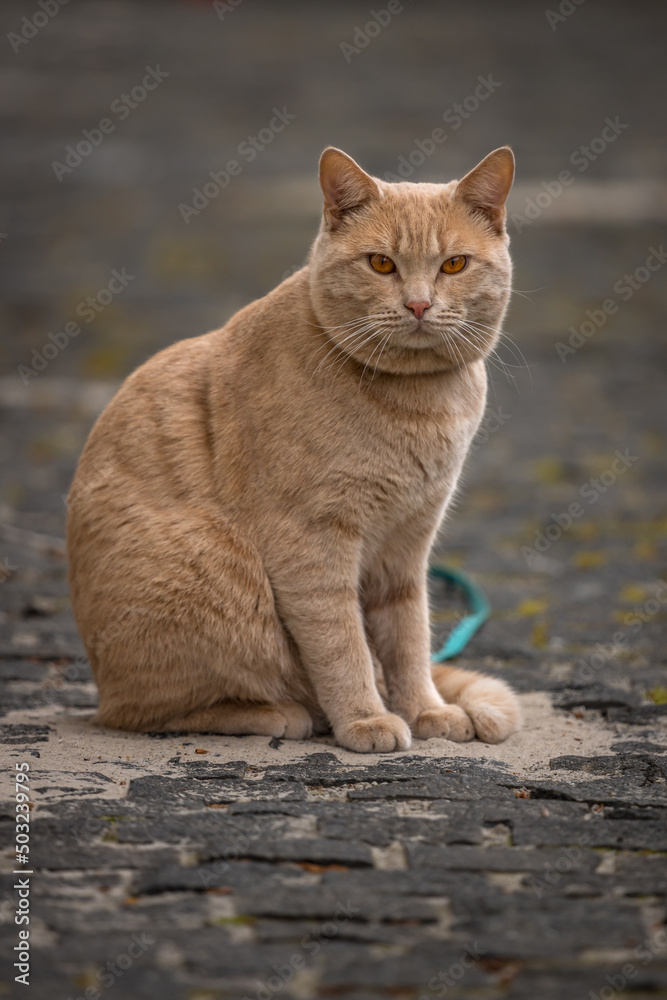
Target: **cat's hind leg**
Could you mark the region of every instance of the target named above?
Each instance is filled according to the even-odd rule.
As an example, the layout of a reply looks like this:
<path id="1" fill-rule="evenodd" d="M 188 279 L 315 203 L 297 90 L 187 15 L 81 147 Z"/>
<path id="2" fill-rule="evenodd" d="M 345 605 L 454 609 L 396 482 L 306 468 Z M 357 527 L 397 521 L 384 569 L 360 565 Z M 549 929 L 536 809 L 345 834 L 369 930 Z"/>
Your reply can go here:
<path id="1" fill-rule="evenodd" d="M 239 733 L 305 738 L 313 727 L 305 705 L 316 708 L 314 694 L 276 609 L 273 591 L 257 547 L 238 525 L 219 512 L 177 504 L 158 509 L 132 498 L 132 482 L 109 497 L 95 497 L 98 505 L 91 507 L 87 493 L 73 504 L 70 526 L 70 578 L 73 608 L 101 697 L 96 722 L 103 726 L 139 732 L 176 731 Z"/>
<path id="2" fill-rule="evenodd" d="M 310 737 L 313 731 L 313 720 L 306 708 L 298 702 L 283 702 L 275 704 L 265 704 L 237 701 L 222 701 L 208 707 L 194 710 L 168 719 L 156 727 L 151 727 L 150 731 L 211 733 L 226 735 L 258 735 L 300 740 Z"/>

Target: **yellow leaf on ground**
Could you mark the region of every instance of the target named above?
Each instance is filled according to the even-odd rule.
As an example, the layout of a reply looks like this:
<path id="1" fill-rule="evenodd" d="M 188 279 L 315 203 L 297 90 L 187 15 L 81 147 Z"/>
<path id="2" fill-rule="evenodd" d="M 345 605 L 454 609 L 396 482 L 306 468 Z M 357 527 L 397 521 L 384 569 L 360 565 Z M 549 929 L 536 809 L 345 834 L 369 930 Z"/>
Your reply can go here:
<path id="1" fill-rule="evenodd" d="M 558 458 L 554 457 L 545 457 L 536 462 L 535 469 L 535 475 L 538 482 L 545 484 L 552 484 L 564 481 L 566 478 L 562 461 Z"/>
<path id="2" fill-rule="evenodd" d="M 516 608 L 516 615 L 523 617 L 533 617 L 544 613 L 548 608 L 548 601 L 540 598 L 524 599 Z"/>
<path id="3" fill-rule="evenodd" d="M 644 602 L 648 596 L 647 590 L 643 587 L 636 584 L 626 584 L 621 590 L 619 594 L 619 600 L 625 603 L 634 604 L 638 604 Z"/>
<path id="4" fill-rule="evenodd" d="M 532 633 L 532 643 L 536 648 L 543 649 L 547 647 L 548 643 L 548 636 L 546 622 L 538 622 L 535 626 Z"/>
<path id="5" fill-rule="evenodd" d="M 601 566 L 606 563 L 606 557 L 603 551 L 579 551 L 574 557 L 573 562 L 575 566 L 581 569 L 589 569 Z"/>

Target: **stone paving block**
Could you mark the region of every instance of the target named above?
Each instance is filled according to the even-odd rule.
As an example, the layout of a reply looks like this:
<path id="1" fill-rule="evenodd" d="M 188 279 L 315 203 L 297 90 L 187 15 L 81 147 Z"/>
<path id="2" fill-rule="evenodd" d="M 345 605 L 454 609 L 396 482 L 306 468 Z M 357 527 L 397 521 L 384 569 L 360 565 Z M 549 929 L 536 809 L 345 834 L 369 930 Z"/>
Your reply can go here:
<path id="1" fill-rule="evenodd" d="M 55 997 L 70 998 L 78 1000 L 81 995 L 75 985 L 75 976 L 57 967 L 52 955 L 39 955 L 38 960 L 33 963 L 29 984 L 31 1000 L 54 1000 Z M 7 984 L 7 988 L 20 988 L 14 982 L 16 971 L 13 967 L 13 963 L 6 960 L 3 956 L 0 960 L 0 983 Z M 164 1000 L 175 1000 L 175 993 L 170 998 L 167 992 Z"/>
<path id="2" fill-rule="evenodd" d="M 182 928 L 193 932 L 211 922 L 209 900 L 200 894 L 183 896 L 170 895 L 162 906 L 146 905 L 146 899 L 150 904 L 156 897 L 151 897 L 119 906 L 115 905 L 100 906 L 98 901 L 105 898 L 107 876 L 103 875 L 104 880 L 84 897 L 79 893 L 70 897 L 65 893 L 61 899 L 46 900 L 38 899 L 40 916 L 49 931 L 66 938 L 73 934 L 104 939 L 108 934 L 121 935 L 139 934 L 145 932 L 153 936 L 169 933 L 175 928 Z M 85 910 L 81 905 L 85 897 Z"/>
<path id="3" fill-rule="evenodd" d="M 73 870 L 85 870 L 142 869 L 146 867 L 155 867 L 172 863 L 175 859 L 174 851 L 167 848 L 151 848 L 139 850 L 134 848 L 126 848 L 104 844 L 97 844 L 87 847 L 80 846 L 67 847 L 59 846 L 54 851 L 55 844 L 49 850 L 36 848 L 35 853 L 39 860 L 40 867 L 44 870 L 56 871 L 60 869 Z"/>
<path id="4" fill-rule="evenodd" d="M 0 743 L 22 745 L 49 741 L 50 726 L 22 724 L 2 724 L 0 727 Z"/>
<path id="5" fill-rule="evenodd" d="M 417 815 L 404 815 L 383 799 L 376 803 L 360 800 L 347 804 L 331 803 L 321 807 L 317 811 L 319 829 L 323 836 L 361 840 L 377 846 L 385 846 L 396 840 L 403 842 L 415 839 L 436 843 L 480 843 L 483 839 L 483 825 L 502 822 L 512 807 L 512 801 L 503 805 L 499 804 L 495 812 L 493 800 L 471 804 L 463 802 L 431 802 L 427 800 L 419 807 Z"/>
<path id="6" fill-rule="evenodd" d="M 499 786 L 494 782 L 477 780 L 474 776 L 466 781 L 451 779 L 459 776 L 439 775 L 419 780 L 407 780 L 399 782 L 388 782 L 360 789 L 351 789 L 348 796 L 351 802 L 358 801 L 414 799 L 423 800 L 440 799 L 458 801 L 478 801 L 483 798 L 510 798 L 514 796 L 510 789 Z"/>
<path id="7" fill-rule="evenodd" d="M 554 770 L 571 770 L 580 774 L 585 773 L 621 778 L 642 786 L 650 781 L 659 780 L 667 780 L 667 758 L 644 752 L 627 757 L 609 756 L 603 756 L 591 758 L 568 756 L 554 758 L 549 761 L 550 768 Z"/>
<path id="8" fill-rule="evenodd" d="M 408 853 L 410 868 L 445 869 L 458 872 L 463 871 L 500 872 L 543 872 L 547 866 L 554 866 L 565 858 L 562 850 L 546 848 L 528 849 L 518 847 L 504 848 L 483 848 L 460 846 L 449 846 L 445 847 L 416 844 L 411 846 Z M 592 873 L 600 862 L 599 852 L 579 850 L 565 859 L 568 864 L 568 870 L 584 873 Z"/>
<path id="9" fill-rule="evenodd" d="M 170 813 L 166 815 L 158 813 L 148 816 L 128 818 L 120 817 L 116 829 L 119 843 L 130 843 L 147 844 L 160 839 L 169 843 L 192 843 L 203 845 L 213 840 L 220 844 L 224 841 L 230 848 L 247 843 L 262 831 L 252 817 L 229 817 L 220 810 L 208 809 L 197 812 L 176 814 Z"/>
<path id="10" fill-rule="evenodd" d="M 557 817 L 548 817 L 541 820 L 517 819 L 512 826 L 513 842 L 518 845 L 532 844 L 536 846 L 575 845 L 582 847 L 667 851 L 667 826 L 663 818 L 652 821 L 617 820 L 607 823 L 594 819 L 589 822 L 564 820 Z"/>
<path id="11" fill-rule="evenodd" d="M 244 893 L 239 895 L 237 907 L 243 914 L 259 917 L 276 917 L 280 915 L 288 919 L 317 919 L 328 921 L 337 918 L 370 921 L 417 921 L 425 923 L 437 922 L 437 912 L 430 900 L 407 896 L 378 895 L 375 899 L 350 890 L 339 893 L 329 886 L 306 887 L 302 888 L 296 886 L 276 890 L 271 896 Z"/>
<path id="12" fill-rule="evenodd" d="M 453 895 L 463 896 L 477 893 L 494 892 L 484 874 L 457 871 L 453 872 L 434 869 L 402 870 L 370 870 L 342 872 L 333 870 L 322 872 L 322 885 L 330 887 L 337 892 L 343 894 L 362 890 L 366 890 L 370 896 L 378 895 L 413 895 L 427 897 L 449 897 Z"/>
<path id="13" fill-rule="evenodd" d="M 648 806 L 653 805 L 667 807 L 667 788 L 663 782 L 647 783 L 638 788 L 635 781 L 624 776 L 624 780 L 620 782 L 616 779 L 605 780 L 568 782 L 526 780 L 521 787 L 529 791 L 531 799 L 549 800 L 558 799 L 595 804 L 606 804 L 613 807 L 624 805 L 638 805 Z"/>
<path id="14" fill-rule="evenodd" d="M 242 857 L 257 860 L 306 862 L 324 865 L 336 864 L 350 866 L 368 866 L 373 864 L 371 850 L 366 844 L 350 841 L 312 837 L 303 839 L 294 837 L 287 839 L 275 840 L 259 837 L 236 847 Z M 210 840 L 202 855 L 202 859 L 207 861 L 219 856 L 225 856 L 225 852 L 231 846 L 231 842 L 216 849 Z"/>
<path id="15" fill-rule="evenodd" d="M 543 956 L 546 947 L 551 957 L 577 954 L 596 947 L 603 940 L 607 949 L 637 947 L 646 936 L 639 908 L 628 901 L 617 901 L 611 907 L 606 900 L 545 895 L 540 899 L 522 893 L 478 899 L 476 907 L 466 898 L 464 907 L 451 900 L 455 917 L 454 930 L 468 939 L 479 941 L 489 954 L 502 955 L 518 958 Z"/>
<path id="16" fill-rule="evenodd" d="M 540 899 L 547 893 L 575 897 L 606 897 L 610 896 L 634 898 L 663 897 L 667 896 L 667 875 L 656 876 L 648 872 L 621 875 L 617 872 L 601 873 L 573 873 L 568 870 L 562 873 L 559 869 L 549 868 L 532 876 L 526 876 L 523 881 L 523 887 L 534 892 Z"/>
<path id="17" fill-rule="evenodd" d="M 614 871 L 620 879 L 634 879 L 645 878 L 652 882 L 656 891 L 664 891 L 665 880 L 667 876 L 667 852 L 646 854 L 646 852 L 635 853 L 629 852 L 623 852 L 614 858 Z"/>
<path id="18" fill-rule="evenodd" d="M 328 962 L 322 974 L 321 983 L 324 995 L 345 995 L 345 990 L 360 986 L 379 991 L 390 987 L 400 996 L 399 990 L 403 987 L 408 997 L 410 988 L 416 991 L 415 995 L 438 996 L 445 988 L 448 971 L 453 969 L 455 974 L 463 973 L 459 980 L 466 990 L 470 989 L 474 995 L 486 996 L 486 990 L 495 985 L 493 974 L 484 968 L 480 953 L 473 951 L 479 942 L 450 940 L 444 941 L 425 941 L 401 954 L 387 954 L 366 959 L 359 968 L 359 960 L 352 951 L 348 957 L 344 954 L 337 956 L 337 962 Z M 455 979 L 450 979 L 450 987 L 456 984 Z M 465 957 L 467 965 L 461 961 Z"/>
<path id="19" fill-rule="evenodd" d="M 287 801 L 302 801 L 306 798 L 302 784 L 294 783 L 287 785 L 271 786 L 258 782 L 245 782 L 232 778 L 228 780 L 211 777 L 193 779 L 186 777 L 179 779 L 151 776 L 133 780 L 128 791 L 128 798 L 175 802 L 192 803 L 201 801 L 202 805 L 214 802 L 233 802 L 251 797 L 258 798 L 283 799 Z"/>
<path id="20" fill-rule="evenodd" d="M 49 668 L 47 664 L 42 662 L 26 662 L 22 660 L 14 659 L 15 660 L 8 659 L 0 662 L 0 681 L 31 681 L 40 682 L 46 679 L 49 672 Z M 0 730 L 1 733 L 4 726 Z"/>
<path id="21" fill-rule="evenodd" d="M 375 920 L 363 921 L 355 920 L 336 927 L 336 940 L 345 942 L 397 946 L 403 949 L 414 946 L 423 939 L 425 925 L 414 921 L 404 921 L 392 923 Z M 257 918 L 251 926 L 256 940 L 267 942 L 300 943 L 305 939 L 324 945 L 331 941 L 331 928 L 315 920 L 288 920 Z M 321 929 L 326 926 L 326 933 Z"/>
<path id="22" fill-rule="evenodd" d="M 618 966 L 614 963 L 603 969 L 598 968 L 592 969 L 584 965 L 574 969 L 559 963 L 557 968 L 538 969 L 522 967 L 518 968 L 509 993 L 504 995 L 510 1000 L 571 1000 L 581 998 L 599 997 L 603 990 L 614 990 L 608 994 L 610 998 L 617 996 L 623 1000 L 653 1000 L 657 994 L 651 989 L 650 993 L 644 992 L 644 988 L 638 984 L 640 973 L 634 976 L 632 980 L 627 980 L 622 971 L 624 962 Z M 620 985 L 624 978 L 629 990 L 620 993 L 610 985 L 610 981 Z"/>
<path id="23" fill-rule="evenodd" d="M 138 896 L 190 890 L 197 892 L 226 888 L 247 892 L 259 891 L 263 886 L 272 888 L 284 885 L 287 875 L 296 885 L 301 880 L 308 885 L 309 881 L 305 870 L 291 869 L 287 872 L 267 862 L 253 861 L 244 861 L 240 862 L 235 859 L 220 859 L 216 862 L 188 867 L 178 866 L 168 866 L 157 869 L 148 869 L 135 876 L 131 884 L 132 893 Z"/>
<path id="24" fill-rule="evenodd" d="M 248 769 L 248 764 L 242 760 L 226 762 L 192 761 L 181 761 L 178 757 L 174 760 L 170 760 L 169 763 L 177 763 L 182 767 L 185 775 L 189 778 L 203 781 L 229 779 L 243 779 Z"/>

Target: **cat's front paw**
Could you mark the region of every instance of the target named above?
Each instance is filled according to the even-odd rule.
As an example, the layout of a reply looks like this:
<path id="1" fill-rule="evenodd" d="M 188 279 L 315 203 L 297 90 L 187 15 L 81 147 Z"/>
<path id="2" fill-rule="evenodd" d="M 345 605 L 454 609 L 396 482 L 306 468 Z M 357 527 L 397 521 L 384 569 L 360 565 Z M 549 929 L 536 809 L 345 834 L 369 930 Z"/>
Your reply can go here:
<path id="1" fill-rule="evenodd" d="M 471 740 L 475 737 L 475 729 L 472 721 L 465 711 L 456 705 L 447 704 L 440 708 L 428 709 L 420 713 L 412 725 L 412 732 L 415 737 L 420 739 L 443 738 L 458 742 L 463 742 Z"/>
<path id="2" fill-rule="evenodd" d="M 358 720 L 335 731 L 336 740 L 338 744 L 350 750 L 362 753 L 377 752 L 389 752 L 408 749 L 411 744 L 410 730 L 405 721 L 396 715 L 387 713 L 374 717 Z"/>

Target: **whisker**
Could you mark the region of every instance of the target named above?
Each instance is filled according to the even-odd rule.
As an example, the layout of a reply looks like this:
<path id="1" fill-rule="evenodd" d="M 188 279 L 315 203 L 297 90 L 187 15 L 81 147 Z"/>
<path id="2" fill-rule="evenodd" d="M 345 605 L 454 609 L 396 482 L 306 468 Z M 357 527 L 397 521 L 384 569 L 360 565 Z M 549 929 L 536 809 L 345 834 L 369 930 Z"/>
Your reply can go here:
<path id="1" fill-rule="evenodd" d="M 358 340 L 353 342 L 349 347 L 347 351 L 342 352 L 342 356 L 334 374 L 334 378 L 337 376 L 351 356 L 351 352 L 361 350 L 369 344 L 379 333 L 378 329 L 373 329 L 370 333 L 366 333 Z M 329 372 L 337 362 L 334 360 L 326 371 Z"/>
<path id="2" fill-rule="evenodd" d="M 512 381 L 518 393 L 518 386 L 516 382 L 516 377 L 509 370 L 505 362 L 500 358 L 496 356 L 496 361 L 494 361 L 490 354 L 486 354 L 486 360 L 504 374 L 507 379 Z M 468 330 L 468 333 L 476 338 L 476 341 L 471 341 L 459 327 L 457 334 L 474 349 L 478 349 L 482 346 L 485 346 L 481 340 L 481 336 L 479 332 L 472 330 Z"/>
<path id="3" fill-rule="evenodd" d="M 366 369 L 370 363 L 376 351 L 380 348 L 380 353 L 377 361 L 373 368 L 373 375 L 370 382 L 372 382 L 375 376 L 384 349 L 391 337 L 392 329 L 390 328 L 384 335 L 381 340 L 379 345 L 376 346 L 366 363 L 360 377 L 359 384 L 359 390 L 361 385 Z"/>
<path id="4" fill-rule="evenodd" d="M 506 362 L 502 362 L 508 367 L 525 368 L 529 375 L 531 392 L 533 391 L 533 387 L 531 366 L 528 362 L 520 347 L 508 334 L 503 331 L 498 334 L 499 338 L 499 344 L 505 347 L 519 364 L 513 365 Z M 475 332 L 475 327 L 484 327 L 488 326 L 477 321 L 462 321 L 462 325 L 470 332 Z M 499 361 L 502 360 L 496 347 L 494 350 Z M 494 332 L 492 327 L 487 328 Z"/>
<path id="5" fill-rule="evenodd" d="M 450 338 L 449 333 L 445 331 L 438 331 L 444 336 L 446 345 L 449 351 L 452 352 L 459 361 L 461 366 L 465 368 L 465 363 L 461 352 L 453 338 Z"/>
<path id="6" fill-rule="evenodd" d="M 322 359 L 314 370 L 313 375 L 317 373 L 330 355 L 339 348 L 343 350 L 343 345 L 348 344 L 349 341 L 364 335 L 375 327 L 375 323 L 367 322 L 359 329 L 354 330 L 341 340 L 333 343 L 330 349 Z"/>
<path id="7" fill-rule="evenodd" d="M 528 364 L 527 360 L 516 343 L 508 335 L 501 335 L 500 336 L 498 343 L 507 348 L 516 360 L 522 362 L 519 364 L 512 364 L 505 362 L 509 367 L 513 367 L 525 369 L 529 371 L 532 366 Z M 467 321 L 462 321 L 461 325 L 471 334 L 479 338 L 478 343 L 483 344 L 484 331 L 475 330 Z M 507 343 L 501 338 L 506 337 Z M 495 346 L 492 350 L 498 350 Z"/>
<path id="8" fill-rule="evenodd" d="M 504 290 L 509 290 L 511 294 L 515 294 L 525 298 L 529 301 L 533 302 L 532 301 L 529 296 L 532 294 L 545 290 L 547 286 L 543 286 L 539 288 L 532 290 L 521 290 L 514 288 L 511 286 L 497 286 Z"/>
<path id="9" fill-rule="evenodd" d="M 327 332 L 333 332 L 339 330 L 372 320 L 380 319 L 387 314 L 382 313 L 378 314 L 370 314 L 355 318 L 345 323 L 328 327 L 318 323 L 308 323 L 311 327 L 319 328 Z"/>
<path id="10" fill-rule="evenodd" d="M 379 369 L 380 362 L 385 348 L 389 344 L 391 336 L 392 330 L 390 329 L 385 339 L 376 364 L 373 377 L 374 378 L 375 374 Z"/>

